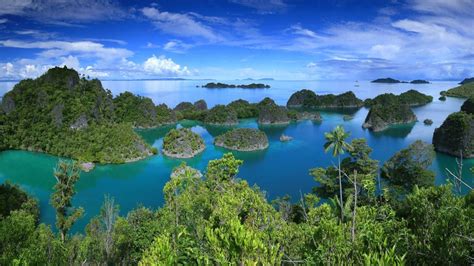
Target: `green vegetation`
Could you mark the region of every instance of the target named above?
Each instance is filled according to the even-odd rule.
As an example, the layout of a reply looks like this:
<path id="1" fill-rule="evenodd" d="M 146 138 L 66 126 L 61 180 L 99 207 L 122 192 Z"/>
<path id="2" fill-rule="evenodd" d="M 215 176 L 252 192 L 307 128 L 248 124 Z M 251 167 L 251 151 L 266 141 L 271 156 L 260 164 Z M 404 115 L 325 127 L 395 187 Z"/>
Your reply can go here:
<path id="1" fill-rule="evenodd" d="M 23 210 L 34 215 L 35 220 L 39 219 L 38 206 L 38 202 L 22 190 L 19 187 L 8 182 L 0 185 L 0 220 L 4 218 L 9 216 L 12 211 L 19 210 Z"/>
<path id="2" fill-rule="evenodd" d="M 202 137 L 197 134 L 186 128 L 182 128 L 178 129 L 171 129 L 166 135 L 163 140 L 163 153 L 167 156 L 177 158 L 190 158 L 200 153 L 205 149 L 205 145 Z"/>
<path id="3" fill-rule="evenodd" d="M 343 217 L 336 201 L 330 199 L 328 203 L 321 203 L 316 194 L 306 194 L 293 204 L 287 196 L 268 203 L 263 192 L 237 177 L 242 161 L 235 159 L 232 154 L 225 154 L 223 158 L 210 161 L 204 176 L 198 171 L 183 164 L 174 170 L 171 178 L 164 187 L 165 205 L 156 211 L 140 207 L 123 216 L 119 215 L 118 208 L 113 199 L 106 196 L 100 214 L 89 221 L 84 234 L 65 234 L 64 241 L 46 225 L 36 223 L 34 214 L 16 205 L 6 217 L 0 217 L 0 264 L 5 265 L 47 265 L 82 264 L 86 262 L 93 265 L 114 264 L 128 265 L 185 264 L 279 265 L 283 264 L 326 265 L 422 265 L 430 263 L 437 265 L 467 265 L 472 263 L 472 239 L 474 235 L 474 192 L 464 196 L 453 195 L 451 185 L 435 187 L 428 183 L 420 187 L 413 180 L 421 180 L 416 175 L 426 170 L 430 158 L 424 154 L 424 148 L 401 152 L 390 160 L 391 178 L 396 173 L 410 182 L 411 190 L 398 194 L 397 190 L 385 189 L 379 194 L 375 193 L 377 162 L 369 157 L 371 150 L 363 139 L 354 139 L 351 144 L 349 156 L 342 161 L 344 198 Z M 338 170 L 331 167 L 337 172 L 320 185 L 337 188 Z M 407 159 L 410 167 L 400 170 L 405 166 L 399 162 Z M 68 186 L 68 195 L 73 196 L 74 185 Z"/>
<path id="4" fill-rule="evenodd" d="M 458 84 L 465 85 L 463 84 L 473 83 L 474 81 L 474 77 L 470 77 L 472 78 L 466 78 L 462 81 Z"/>
<path id="5" fill-rule="evenodd" d="M 319 109 L 342 108 L 358 108 L 363 106 L 362 100 L 358 99 L 352 91 L 350 91 L 337 95 L 332 94 L 322 95 L 316 95 L 313 91 L 304 89 L 294 93 L 290 98 L 287 103 L 287 108 L 298 108 Z"/>
<path id="6" fill-rule="evenodd" d="M 66 240 L 67 233 L 78 218 L 79 219 L 83 214 L 85 209 L 79 208 L 72 208 L 72 199 L 75 194 L 75 183 L 79 180 L 80 172 L 78 164 L 74 162 L 69 163 L 61 160 L 56 167 L 54 172 L 54 176 L 57 182 L 54 187 L 54 191 L 51 195 L 51 205 L 56 209 L 56 226 L 59 230 L 62 243 Z"/>
<path id="7" fill-rule="evenodd" d="M 288 111 L 284 106 L 279 106 L 270 98 L 267 97 L 257 104 L 258 112 L 259 110 L 258 121 L 259 124 L 268 125 L 282 125 L 290 123 L 290 118 L 288 115 Z"/>
<path id="8" fill-rule="evenodd" d="M 235 111 L 239 119 L 249 118 L 258 117 L 258 110 L 255 104 L 251 104 L 247 101 L 240 99 L 239 99 L 228 104 L 227 106 Z"/>
<path id="9" fill-rule="evenodd" d="M 197 120 L 202 121 L 206 115 L 206 111 L 196 107 L 197 106 L 190 102 L 180 102 L 174 109 L 175 112 L 178 120 L 186 119 L 193 120 Z"/>
<path id="10" fill-rule="evenodd" d="M 381 78 L 371 81 L 373 83 L 401 83 L 401 81 L 391 78 Z"/>
<path id="11" fill-rule="evenodd" d="M 218 82 L 219 83 L 217 83 L 212 82 L 202 86 L 202 87 L 207 88 L 240 88 L 249 89 L 266 88 L 270 88 L 270 86 L 265 84 L 259 83 L 252 83 L 247 85 L 243 84 L 240 85 L 228 84 Z"/>
<path id="12" fill-rule="evenodd" d="M 440 127 L 435 129 L 433 137 L 433 145 L 437 151 L 442 152 L 459 157 L 468 158 L 474 157 L 474 114 L 461 111 L 449 115 Z"/>
<path id="13" fill-rule="evenodd" d="M 382 131 L 388 128 L 389 126 L 397 124 L 405 124 L 415 122 L 417 119 L 415 115 L 409 106 L 405 104 L 391 103 L 387 103 L 383 104 L 377 104 L 373 106 L 370 110 L 362 127 L 370 129 L 374 131 Z"/>
<path id="14" fill-rule="evenodd" d="M 411 144 L 409 147 L 398 152 L 384 164 L 381 170 L 381 176 L 389 181 L 392 188 L 401 189 L 410 192 L 415 186 L 422 187 L 428 187 L 434 185 L 435 173 L 428 169 L 431 165 L 435 155 L 434 150 L 432 145 L 418 140 Z"/>
<path id="15" fill-rule="evenodd" d="M 238 128 L 227 132 L 215 138 L 214 143 L 216 146 L 220 146 L 229 149 L 241 151 L 252 151 L 266 149 L 269 145 L 267 137 L 265 133 L 257 129 L 247 128 Z"/>
<path id="16" fill-rule="evenodd" d="M 450 89 L 446 92 L 446 96 L 454 97 L 465 98 L 474 97 L 474 82 L 469 82 L 471 83 L 466 83 L 462 85 Z"/>
<path id="17" fill-rule="evenodd" d="M 231 108 L 224 105 L 217 105 L 208 111 L 206 115 L 204 121 L 205 123 L 215 125 L 234 125 L 238 124 L 238 117 L 236 112 Z"/>
<path id="18" fill-rule="evenodd" d="M 378 104 L 382 105 L 386 105 L 386 104 L 390 105 L 395 104 L 401 105 L 402 104 L 406 104 L 410 106 L 417 106 L 424 105 L 428 103 L 432 102 L 433 98 L 432 96 L 426 95 L 415 90 L 409 90 L 397 96 L 391 93 L 387 93 L 379 95 L 372 99 L 365 99 L 364 105 L 370 107 Z"/>
<path id="19" fill-rule="evenodd" d="M 469 114 L 474 114 L 474 96 L 469 98 L 463 103 L 463 105 L 461 107 L 461 111 L 465 112 Z"/>
<path id="20" fill-rule="evenodd" d="M 446 101 L 446 96 L 440 96 L 439 99 L 441 101 Z"/>
<path id="21" fill-rule="evenodd" d="M 0 139 L 0 149 L 19 149 L 43 152 L 59 156 L 63 156 L 85 161 L 104 163 L 121 163 L 138 159 L 151 155 L 150 148 L 133 130 L 130 124 L 122 123 L 121 118 L 117 120 L 117 114 L 111 92 L 103 89 L 99 80 L 87 80 L 79 77 L 78 73 L 72 69 L 62 68 L 53 68 L 35 80 L 29 79 L 21 81 L 9 92 L 3 98 L 0 113 L 0 131 L 3 135 Z M 138 123 L 129 117 L 127 121 Z"/>

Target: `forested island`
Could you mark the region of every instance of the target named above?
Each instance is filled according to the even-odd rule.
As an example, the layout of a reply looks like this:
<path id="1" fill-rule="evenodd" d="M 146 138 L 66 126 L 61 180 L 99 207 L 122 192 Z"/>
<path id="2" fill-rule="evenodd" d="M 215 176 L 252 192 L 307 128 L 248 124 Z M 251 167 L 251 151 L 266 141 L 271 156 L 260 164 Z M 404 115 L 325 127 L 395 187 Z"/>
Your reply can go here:
<path id="1" fill-rule="evenodd" d="M 255 89 L 270 88 L 270 85 L 268 85 L 261 83 L 256 83 L 235 85 L 236 84 L 229 84 L 217 82 L 218 83 L 210 82 L 212 83 L 208 83 L 202 86 L 204 88 L 236 88 L 251 89 Z"/>
<path id="2" fill-rule="evenodd" d="M 464 85 L 470 83 L 474 83 L 474 77 L 470 77 L 472 78 L 466 78 L 462 81 L 458 84 Z"/>
<path id="3" fill-rule="evenodd" d="M 266 149 L 269 145 L 267 136 L 264 132 L 257 129 L 247 128 L 238 128 L 229 131 L 215 138 L 214 143 L 217 146 L 223 147 L 228 149 L 240 151 L 253 151 Z"/>
<path id="4" fill-rule="evenodd" d="M 189 129 L 185 128 L 181 128 L 179 129 L 171 129 L 166 135 L 163 140 L 163 154 L 169 157 L 178 158 L 191 158 L 204 151 L 205 147 L 204 141 L 201 136 L 193 132 Z"/>
<path id="5" fill-rule="evenodd" d="M 396 79 L 391 78 L 387 77 L 389 78 L 380 78 L 370 81 L 373 83 L 393 83 L 391 84 L 397 83 L 401 83 L 401 81 Z"/>
<path id="6" fill-rule="evenodd" d="M 433 136 L 433 143 L 436 150 L 442 152 L 458 157 L 465 158 L 474 158 L 474 98 L 471 97 L 465 101 L 461 108 L 461 110 L 450 115 L 446 119 L 440 127 L 435 129 Z"/>
<path id="7" fill-rule="evenodd" d="M 445 92 L 445 96 L 463 98 L 468 98 L 474 96 L 474 82 L 464 82 L 462 85 L 452 88 Z"/>
<path id="8" fill-rule="evenodd" d="M 131 98 L 127 95 L 122 95 L 118 101 L 118 110 L 110 91 L 104 89 L 98 79 L 88 80 L 80 77 L 76 70 L 55 67 L 49 70 L 43 75 L 36 79 L 28 79 L 20 81 L 11 91 L 5 94 L 2 100 L 0 111 L 0 150 L 7 149 L 18 149 L 42 152 L 89 162 L 110 163 L 121 163 L 137 160 L 152 155 L 155 151 L 139 137 L 134 131 L 131 124 L 147 125 L 153 121 L 159 124 L 159 119 L 150 117 L 159 115 L 158 111 L 148 109 L 151 103 L 142 98 L 136 98 L 141 108 L 135 112 L 144 111 L 140 113 L 129 113 L 125 115 L 120 111 L 127 108 L 125 102 Z M 132 120 L 138 118 L 137 122 Z"/>
<path id="9" fill-rule="evenodd" d="M 363 101 L 357 98 L 354 93 L 350 91 L 337 95 L 331 94 L 321 95 L 317 95 L 313 91 L 304 89 L 299 91 L 292 94 L 287 103 L 287 108 L 298 108 L 315 109 L 354 108 L 359 108 L 363 106 Z"/>

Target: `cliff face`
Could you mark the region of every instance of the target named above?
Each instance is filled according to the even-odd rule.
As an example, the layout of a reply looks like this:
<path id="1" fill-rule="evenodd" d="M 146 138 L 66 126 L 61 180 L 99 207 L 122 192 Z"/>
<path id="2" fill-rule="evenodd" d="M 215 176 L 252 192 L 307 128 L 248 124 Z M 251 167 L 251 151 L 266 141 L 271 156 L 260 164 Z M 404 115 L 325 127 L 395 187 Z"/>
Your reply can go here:
<path id="1" fill-rule="evenodd" d="M 461 111 L 463 111 L 470 114 L 474 114 L 474 97 L 470 97 L 465 101 L 461 107 Z"/>
<path id="2" fill-rule="evenodd" d="M 449 115 L 448 117 L 439 128 L 435 129 L 433 137 L 433 145 L 437 151 L 456 156 L 462 156 L 465 158 L 474 158 L 474 114 L 470 114 L 465 112 L 459 112 Z"/>
<path id="3" fill-rule="evenodd" d="M 377 104 L 371 108 L 367 116 L 363 125 L 363 128 L 367 128 L 376 131 L 382 131 L 386 129 L 391 125 L 412 123 L 418 120 L 416 116 L 408 105 L 404 104 L 395 104 L 381 105 Z"/>
<path id="4" fill-rule="evenodd" d="M 209 110 L 205 117 L 204 122 L 208 124 L 215 125 L 234 125 L 238 124 L 238 120 L 237 113 L 232 109 L 226 106 L 222 105 L 216 105 L 216 106 Z"/>
<path id="5" fill-rule="evenodd" d="M 316 95 L 313 91 L 309 90 L 301 90 L 294 93 L 290 98 L 287 103 L 287 108 L 300 108 L 319 109 L 342 108 L 358 108 L 363 106 L 363 101 L 357 98 L 354 93 L 350 91 L 337 95 L 332 94 L 322 95 Z"/>

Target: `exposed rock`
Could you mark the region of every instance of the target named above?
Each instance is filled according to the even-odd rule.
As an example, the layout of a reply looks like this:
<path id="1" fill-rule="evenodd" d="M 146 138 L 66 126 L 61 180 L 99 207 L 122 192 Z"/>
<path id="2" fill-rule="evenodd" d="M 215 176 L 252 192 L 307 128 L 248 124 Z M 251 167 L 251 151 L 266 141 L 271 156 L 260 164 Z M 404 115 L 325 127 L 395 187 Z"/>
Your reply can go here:
<path id="1" fill-rule="evenodd" d="M 81 114 L 70 127 L 72 129 L 76 129 L 74 130 L 85 128 L 88 126 L 88 120 L 85 114 Z"/>
<path id="2" fill-rule="evenodd" d="M 241 151 L 251 151 L 262 150 L 267 148 L 269 144 L 268 139 L 265 133 L 257 129 L 245 128 L 238 128 L 227 132 L 215 138 L 214 143 L 217 146 L 223 147 L 229 149 Z"/>
<path id="3" fill-rule="evenodd" d="M 183 111 L 193 109 L 196 107 L 190 102 L 182 102 L 178 104 L 174 109 L 176 111 Z"/>
<path id="4" fill-rule="evenodd" d="M 202 100 L 199 100 L 194 103 L 194 107 L 198 110 L 202 110 L 200 111 L 206 110 L 208 109 L 207 102 L 206 104 L 205 100 L 201 99 Z"/>
<path id="5" fill-rule="evenodd" d="M 432 125 L 433 123 L 434 122 L 430 119 L 426 119 L 423 121 L 425 125 Z"/>
<path id="6" fill-rule="evenodd" d="M 179 129 L 173 129 L 169 131 L 166 135 L 163 140 L 163 154 L 170 157 L 177 158 L 191 158 L 202 152 L 206 148 L 202 137 L 197 134 L 186 128 L 181 128 Z"/>
<path id="7" fill-rule="evenodd" d="M 236 112 L 232 109 L 226 106 L 222 105 L 216 105 L 216 106 L 209 110 L 205 117 L 204 121 L 206 124 L 215 125 L 234 125 L 238 124 L 238 120 Z"/>
<path id="8" fill-rule="evenodd" d="M 174 168 L 170 176 L 171 180 L 172 178 L 176 178 L 184 175 L 189 177 L 190 176 L 193 178 L 200 178 L 203 176 L 201 172 L 200 171 L 185 164 L 182 164 L 175 168 Z"/>
<path id="9" fill-rule="evenodd" d="M 435 129 L 433 137 L 433 145 L 437 151 L 453 155 L 458 157 L 462 155 L 463 158 L 474 158 L 474 114 L 470 114 L 465 112 L 457 112 L 448 116 L 447 118 L 440 127 Z"/>
<path id="10" fill-rule="evenodd" d="M 376 132 L 385 130 L 387 128 L 392 125 L 400 124 L 404 124 L 411 123 L 417 121 L 417 119 L 415 115 L 409 106 L 405 104 L 395 104 L 381 105 L 377 104 L 371 108 L 367 116 L 363 125 L 363 128 L 367 128 L 372 130 Z"/>
<path id="11" fill-rule="evenodd" d="M 275 125 L 288 124 L 290 123 L 290 119 L 288 115 L 288 111 L 285 107 L 279 106 L 275 104 L 270 104 L 266 105 L 262 105 L 259 111 L 258 122 L 260 124 L 267 125 L 271 125 L 271 124 Z"/>
<path id="12" fill-rule="evenodd" d="M 286 134 L 282 134 L 279 139 L 280 139 L 281 142 L 287 142 L 293 140 L 293 137 L 285 135 Z"/>
<path id="13" fill-rule="evenodd" d="M 95 168 L 95 164 L 91 162 L 84 162 L 86 163 L 82 163 L 79 165 L 81 170 L 85 172 L 89 172 Z"/>
<path id="14" fill-rule="evenodd" d="M 63 123 L 63 115 L 64 105 L 62 104 L 58 104 L 56 105 L 55 105 L 51 112 L 52 120 L 54 125 L 58 127 L 61 127 Z"/>
<path id="15" fill-rule="evenodd" d="M 299 121 L 308 120 L 315 121 L 319 122 L 323 120 L 322 119 L 321 116 L 319 112 L 310 112 L 304 111 L 302 112 L 297 112 L 296 115 L 296 120 Z"/>
<path id="16" fill-rule="evenodd" d="M 1 104 L 1 107 L 4 113 L 8 115 L 11 112 L 15 110 L 15 103 L 14 98 L 7 94 L 3 97 Z"/>
<path id="17" fill-rule="evenodd" d="M 474 97 L 470 97 L 465 101 L 461 107 L 461 111 L 463 111 L 470 114 L 474 114 Z"/>

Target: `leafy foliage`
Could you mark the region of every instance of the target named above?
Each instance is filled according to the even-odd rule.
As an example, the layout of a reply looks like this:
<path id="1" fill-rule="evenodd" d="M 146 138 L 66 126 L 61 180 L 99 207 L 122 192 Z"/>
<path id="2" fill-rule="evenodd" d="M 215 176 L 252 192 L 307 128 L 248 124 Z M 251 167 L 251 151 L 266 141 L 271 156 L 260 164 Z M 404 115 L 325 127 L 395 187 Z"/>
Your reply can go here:
<path id="1" fill-rule="evenodd" d="M 165 155 L 173 157 L 184 158 L 189 158 L 194 156 L 204 150 L 205 146 L 204 142 L 201 136 L 193 132 L 189 129 L 185 128 L 178 129 L 173 129 L 169 131 L 166 135 L 163 140 L 163 151 Z"/>

